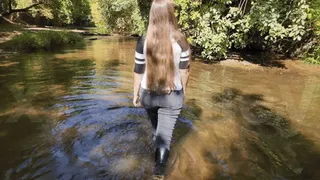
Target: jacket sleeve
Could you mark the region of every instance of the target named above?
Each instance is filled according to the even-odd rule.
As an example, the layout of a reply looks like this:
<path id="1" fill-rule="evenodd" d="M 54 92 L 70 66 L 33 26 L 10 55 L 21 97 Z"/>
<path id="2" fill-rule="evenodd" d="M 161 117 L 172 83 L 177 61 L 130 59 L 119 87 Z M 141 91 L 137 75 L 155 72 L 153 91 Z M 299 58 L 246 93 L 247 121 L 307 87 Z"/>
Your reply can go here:
<path id="1" fill-rule="evenodd" d="M 182 47 L 182 52 L 180 58 L 179 69 L 188 69 L 190 64 L 190 51 L 189 47 L 188 49 L 183 49 Z"/>
<path id="2" fill-rule="evenodd" d="M 146 64 L 145 59 L 146 57 L 144 53 L 144 47 L 145 41 L 144 37 L 140 36 L 138 39 L 135 52 L 135 63 L 134 72 L 138 74 L 143 74 L 145 71 L 145 62 Z"/>

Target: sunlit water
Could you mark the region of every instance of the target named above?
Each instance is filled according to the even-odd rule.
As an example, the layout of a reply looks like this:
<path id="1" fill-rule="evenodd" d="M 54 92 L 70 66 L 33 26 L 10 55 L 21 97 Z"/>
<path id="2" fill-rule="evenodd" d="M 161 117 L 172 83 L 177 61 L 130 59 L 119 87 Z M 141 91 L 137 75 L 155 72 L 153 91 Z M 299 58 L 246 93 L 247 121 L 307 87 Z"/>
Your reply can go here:
<path id="1" fill-rule="evenodd" d="M 151 126 L 143 109 L 132 107 L 132 75 L 134 51 L 136 39 L 128 37 L 105 37 L 95 41 L 89 41 L 85 49 L 70 49 L 50 54 L 26 54 L 0 61 L 0 145 L 0 179 L 62 179 L 150 179 L 152 174 L 154 145 L 151 140 Z M 287 69 L 239 66 L 210 65 L 193 61 L 187 99 L 183 111 L 175 130 L 172 152 L 166 178 L 171 179 L 233 179 L 240 180 L 261 179 L 272 180 L 299 179 L 320 179 L 320 119 L 318 114 L 320 107 L 320 72 L 313 68 Z"/>

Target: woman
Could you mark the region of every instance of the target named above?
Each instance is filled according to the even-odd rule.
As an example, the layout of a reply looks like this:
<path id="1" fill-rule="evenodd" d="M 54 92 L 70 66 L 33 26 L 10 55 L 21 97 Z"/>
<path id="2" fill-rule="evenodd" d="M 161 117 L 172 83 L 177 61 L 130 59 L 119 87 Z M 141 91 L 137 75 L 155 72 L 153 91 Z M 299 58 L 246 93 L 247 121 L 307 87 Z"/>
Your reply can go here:
<path id="1" fill-rule="evenodd" d="M 186 93 L 187 83 L 189 74 L 189 45 L 184 35 L 179 30 L 174 12 L 174 6 L 172 0 L 153 0 L 150 12 L 150 18 L 146 38 L 142 37 L 138 39 L 135 56 L 134 81 L 134 97 L 133 102 L 136 107 L 143 106 L 146 110 L 152 124 L 153 130 L 153 136 L 156 143 L 156 153 L 155 157 L 156 163 L 154 171 L 155 175 L 163 176 L 165 165 L 169 156 L 170 146 L 173 130 L 182 107 L 184 96 Z"/>

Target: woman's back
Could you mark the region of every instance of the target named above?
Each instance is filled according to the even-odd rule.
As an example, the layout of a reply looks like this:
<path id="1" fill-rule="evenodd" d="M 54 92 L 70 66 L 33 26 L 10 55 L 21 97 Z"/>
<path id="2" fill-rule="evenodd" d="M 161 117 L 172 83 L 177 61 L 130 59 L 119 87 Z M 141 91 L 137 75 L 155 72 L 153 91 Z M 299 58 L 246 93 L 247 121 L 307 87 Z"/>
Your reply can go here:
<path id="1" fill-rule="evenodd" d="M 173 39 L 172 40 L 173 59 L 175 68 L 174 71 L 174 83 L 175 89 L 173 90 L 180 90 L 184 87 L 182 87 L 181 79 L 179 71 L 179 69 L 185 69 L 188 67 L 189 63 L 189 51 L 188 47 L 184 46 Z M 145 66 L 146 63 L 148 63 L 146 57 L 146 53 L 147 45 L 146 41 L 144 37 L 140 37 L 137 42 L 137 46 L 135 56 L 135 62 L 138 66 Z M 143 73 L 143 79 L 142 77 L 141 87 L 145 89 L 149 89 L 147 87 L 147 74 L 148 68 L 142 67 L 141 67 L 138 73 Z M 168 86 L 166 90 L 170 89 L 169 88 Z"/>

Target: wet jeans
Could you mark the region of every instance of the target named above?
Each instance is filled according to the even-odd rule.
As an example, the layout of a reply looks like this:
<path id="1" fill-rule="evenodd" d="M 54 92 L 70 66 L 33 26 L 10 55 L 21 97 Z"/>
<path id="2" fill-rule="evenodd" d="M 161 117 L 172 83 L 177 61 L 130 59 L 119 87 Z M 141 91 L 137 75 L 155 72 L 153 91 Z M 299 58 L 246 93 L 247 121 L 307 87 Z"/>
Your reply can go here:
<path id="1" fill-rule="evenodd" d="M 141 88 L 140 93 L 140 99 L 141 103 L 147 112 L 153 128 L 153 132 L 156 138 L 156 143 L 157 147 L 166 147 L 169 151 L 174 127 L 178 118 L 180 114 L 183 102 L 183 90 L 174 91 L 169 94 L 161 95 L 151 92 L 146 91 L 145 89 Z"/>

